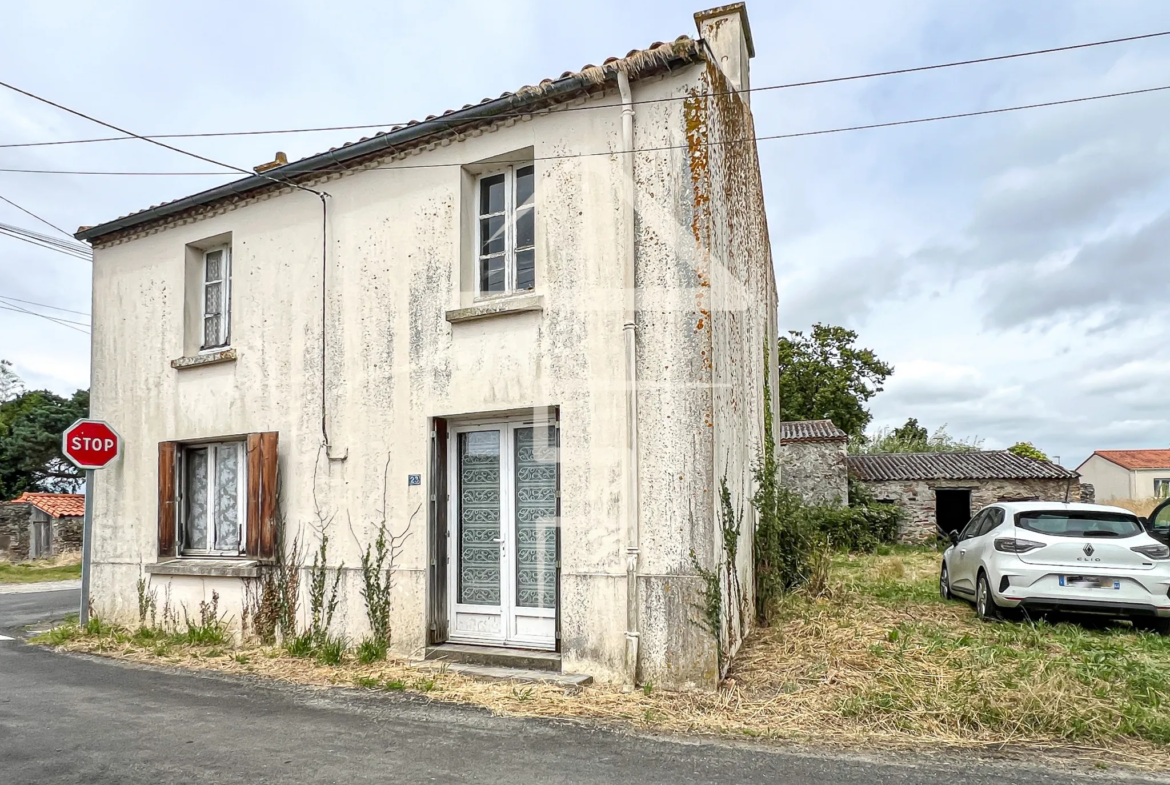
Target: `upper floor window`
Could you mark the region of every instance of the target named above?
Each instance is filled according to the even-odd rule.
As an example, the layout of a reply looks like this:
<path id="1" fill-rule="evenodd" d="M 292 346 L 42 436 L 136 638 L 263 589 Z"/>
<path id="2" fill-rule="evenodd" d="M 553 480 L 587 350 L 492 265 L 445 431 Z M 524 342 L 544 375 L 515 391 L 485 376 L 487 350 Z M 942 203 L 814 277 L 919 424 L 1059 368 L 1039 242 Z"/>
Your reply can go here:
<path id="1" fill-rule="evenodd" d="M 231 280 L 230 247 L 223 246 L 203 251 L 202 302 L 202 350 L 218 349 L 228 346 L 230 341 L 230 286 Z"/>
<path id="2" fill-rule="evenodd" d="M 535 285 L 535 233 L 534 166 L 528 165 L 481 175 L 477 183 L 478 200 L 477 237 L 477 293 L 481 295 L 499 294 L 533 289 Z"/>

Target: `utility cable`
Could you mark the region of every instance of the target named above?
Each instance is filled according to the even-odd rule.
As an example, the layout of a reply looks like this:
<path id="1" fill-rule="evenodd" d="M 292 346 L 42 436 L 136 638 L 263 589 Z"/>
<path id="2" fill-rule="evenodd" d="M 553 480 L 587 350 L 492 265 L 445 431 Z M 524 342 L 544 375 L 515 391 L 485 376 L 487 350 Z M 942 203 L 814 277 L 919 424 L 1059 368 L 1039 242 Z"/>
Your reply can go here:
<path id="1" fill-rule="evenodd" d="M 1045 102 L 952 114 L 809 131 L 759 136 L 702 143 L 706 147 L 720 147 L 751 142 L 771 141 L 917 124 L 1073 104 L 1170 90 L 1170 85 Z M 48 170 L 42 169 L 0 168 L 0 172 L 15 173 L 108 176 L 228 176 L 220 172 Z M 657 152 L 692 148 L 691 143 L 640 148 L 629 151 L 607 151 L 561 155 L 539 156 L 518 161 L 501 161 L 498 163 L 513 163 L 575 159 L 619 154 Z M 460 167 L 462 163 L 442 163 L 438 164 L 401 164 L 372 167 L 368 169 L 394 170 Z M 304 174 L 311 175 L 354 170 L 354 168 L 320 167 Z M 394 153 L 393 149 L 388 148 L 386 154 Z"/>
<path id="2" fill-rule="evenodd" d="M 7 310 L 39 317 L 58 324 L 69 329 L 89 335 L 89 331 L 73 325 L 82 325 L 83 323 L 64 320 L 59 318 L 37 313 L 17 306 L 0 305 L 0 310 Z"/>
<path id="3" fill-rule="evenodd" d="M 87 253 L 79 250 L 75 250 L 37 239 L 26 232 L 17 230 L 10 229 L 4 225 L 0 225 L 0 235 L 6 236 L 40 247 L 50 250 L 56 251 L 84 261 L 92 262 L 92 257 Z"/>
<path id="4" fill-rule="evenodd" d="M 89 317 L 90 313 L 60 307 L 34 301 L 30 301 L 5 295 L 0 295 L 0 300 L 5 301 L 11 301 L 68 313 Z"/>
<path id="5" fill-rule="evenodd" d="M 7 198 L 0 194 L 0 199 L 6 203 L 62 234 L 72 239 L 72 235 L 58 226 Z"/>
<path id="6" fill-rule="evenodd" d="M 830 84 L 994 62 L 1157 38 L 1170 35 L 1170 31 L 1159 32 L 1036 50 L 914 67 L 781 84 L 754 87 L 742 92 L 760 92 Z M 136 139 L 147 140 L 202 138 L 292 134 L 336 131 L 367 130 L 409 125 L 412 121 L 267 130 L 142 135 L 132 134 L 105 123 L 101 124 L 127 134 L 126 136 L 82 139 L 0 144 L 1 149 L 112 142 Z M 686 100 L 686 95 L 633 101 L 633 105 L 652 104 Z M 587 111 L 610 108 L 605 106 L 590 105 L 574 107 L 564 107 L 558 111 Z M 532 110 L 495 114 L 491 119 L 504 119 L 532 114 Z M 466 119 L 438 117 L 425 122 L 467 123 Z M 721 95 L 731 91 L 723 91 L 709 95 Z M 174 151 L 178 149 L 163 144 Z"/>

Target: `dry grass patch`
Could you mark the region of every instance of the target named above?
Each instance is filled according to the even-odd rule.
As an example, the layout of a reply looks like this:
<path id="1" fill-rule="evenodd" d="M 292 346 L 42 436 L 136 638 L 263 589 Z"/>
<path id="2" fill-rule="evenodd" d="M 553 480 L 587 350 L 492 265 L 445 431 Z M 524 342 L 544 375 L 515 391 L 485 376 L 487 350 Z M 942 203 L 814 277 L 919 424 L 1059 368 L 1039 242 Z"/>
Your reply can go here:
<path id="1" fill-rule="evenodd" d="M 421 671 L 407 662 L 394 660 L 362 665 L 351 651 L 338 666 L 327 666 L 274 647 L 193 646 L 107 628 L 96 634 L 50 632 L 43 642 L 129 660 L 261 676 L 301 684 L 424 694 L 433 699 L 480 705 L 502 715 L 591 719 L 654 730 L 756 737 L 845 746 L 919 749 L 923 746 L 1019 750 L 1168 770 L 1170 759 L 1170 641 L 1124 627 L 1092 629 L 1066 624 L 981 624 L 967 604 L 942 602 L 935 594 L 939 554 L 901 549 L 874 556 L 836 558 L 829 586 L 820 598 L 788 597 L 774 626 L 754 632 L 739 653 L 728 680 L 715 692 L 665 692 L 648 685 L 635 693 L 604 685 L 569 691 L 557 686 L 475 681 L 450 672 Z"/>
<path id="2" fill-rule="evenodd" d="M 11 583 L 28 583 L 80 579 L 81 567 L 81 552 L 72 551 L 46 559 L 39 559 L 14 563 L 0 558 L 0 584 Z"/>
<path id="3" fill-rule="evenodd" d="M 1140 516 L 1148 517 L 1157 505 L 1165 501 L 1163 498 L 1149 498 L 1145 499 L 1114 499 L 1102 504 L 1119 507 L 1129 510 Z"/>

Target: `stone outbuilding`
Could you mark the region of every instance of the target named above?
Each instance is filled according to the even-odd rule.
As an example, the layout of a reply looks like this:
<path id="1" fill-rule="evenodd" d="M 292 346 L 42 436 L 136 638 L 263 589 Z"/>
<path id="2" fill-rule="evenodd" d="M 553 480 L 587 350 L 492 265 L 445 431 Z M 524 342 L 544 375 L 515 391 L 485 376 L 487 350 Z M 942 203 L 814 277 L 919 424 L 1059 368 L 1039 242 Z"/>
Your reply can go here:
<path id="1" fill-rule="evenodd" d="M 14 500 L 0 503 L 0 556 L 12 561 L 22 561 L 26 559 L 44 558 L 66 552 L 80 550 L 85 497 L 79 494 L 41 493 L 26 492 Z"/>
<path id="2" fill-rule="evenodd" d="M 783 485 L 798 494 L 809 504 L 846 504 L 848 500 L 846 461 L 848 435 L 829 420 L 810 420 L 806 421 L 786 421 L 778 424 L 781 481 Z"/>
<path id="3" fill-rule="evenodd" d="M 974 512 L 986 505 L 1002 501 L 1042 500 L 1049 501 L 1081 501 L 1079 474 L 1053 463 L 1019 456 L 1007 451 L 922 453 L 856 455 L 847 457 L 849 479 L 865 485 L 878 501 L 899 504 L 907 513 L 900 535 L 902 542 L 921 542 L 963 527 Z"/>

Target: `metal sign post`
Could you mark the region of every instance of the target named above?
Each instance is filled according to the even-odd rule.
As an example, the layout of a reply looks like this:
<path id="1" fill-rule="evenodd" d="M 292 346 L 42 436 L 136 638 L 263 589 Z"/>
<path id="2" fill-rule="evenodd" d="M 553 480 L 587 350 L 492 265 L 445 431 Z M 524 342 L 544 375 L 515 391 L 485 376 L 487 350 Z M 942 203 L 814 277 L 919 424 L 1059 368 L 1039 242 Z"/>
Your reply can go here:
<path id="1" fill-rule="evenodd" d="M 89 616 L 93 529 L 93 507 L 95 470 L 106 466 L 120 454 L 121 438 L 108 423 L 99 420 L 79 419 L 66 429 L 62 436 L 62 451 L 66 458 L 79 468 L 85 470 L 85 508 L 82 539 L 82 582 L 79 615 L 79 623 L 83 626 L 89 622 Z"/>

